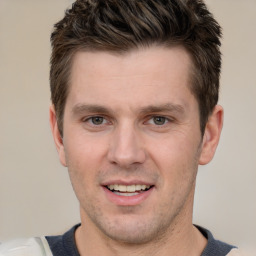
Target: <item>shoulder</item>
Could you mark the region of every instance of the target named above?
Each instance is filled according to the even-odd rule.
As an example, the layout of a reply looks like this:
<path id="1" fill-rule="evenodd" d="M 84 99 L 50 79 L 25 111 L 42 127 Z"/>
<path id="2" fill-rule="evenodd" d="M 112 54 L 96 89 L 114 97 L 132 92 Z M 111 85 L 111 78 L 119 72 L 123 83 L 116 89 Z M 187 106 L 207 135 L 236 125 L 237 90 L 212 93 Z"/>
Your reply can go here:
<path id="1" fill-rule="evenodd" d="M 236 247 L 234 246 L 218 240 L 213 237 L 212 233 L 208 230 L 204 228 L 197 225 L 195 225 L 202 234 L 207 240 L 207 245 L 202 254 L 202 256 L 239 256 L 235 254 L 234 255 L 230 254 L 232 251 L 236 250 Z"/>
<path id="2" fill-rule="evenodd" d="M 241 250 L 239 249 L 235 248 L 231 250 L 226 256 L 251 256 L 255 255 L 253 252 L 253 255 L 250 253 L 243 251 L 245 250 Z"/>
<path id="3" fill-rule="evenodd" d="M 65 255 L 69 256 L 73 255 L 74 256 L 79 256 L 79 253 L 76 246 L 75 237 L 75 233 L 76 229 L 81 225 L 79 224 L 72 227 L 72 228 L 62 235 L 54 236 L 47 236 L 45 237 L 53 254 L 53 255 L 60 256 L 65 256 Z"/>
<path id="4" fill-rule="evenodd" d="M 11 240 L 0 244 L 0 256 L 52 256 L 51 250 L 45 237 L 36 237 L 32 238 L 28 238 Z"/>

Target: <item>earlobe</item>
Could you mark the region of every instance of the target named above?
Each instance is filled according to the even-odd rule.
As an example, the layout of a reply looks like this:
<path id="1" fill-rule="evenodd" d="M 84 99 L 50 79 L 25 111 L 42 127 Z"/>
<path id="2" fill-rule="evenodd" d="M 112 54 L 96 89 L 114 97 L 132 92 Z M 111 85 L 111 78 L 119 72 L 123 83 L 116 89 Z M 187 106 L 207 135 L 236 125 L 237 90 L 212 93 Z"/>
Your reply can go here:
<path id="1" fill-rule="evenodd" d="M 50 124 L 53 137 L 56 147 L 56 148 L 58 152 L 60 161 L 62 165 L 66 167 L 67 166 L 66 162 L 65 153 L 64 149 L 63 140 L 59 131 L 57 121 L 55 109 L 53 105 L 51 105 L 49 111 Z"/>
<path id="2" fill-rule="evenodd" d="M 205 128 L 205 132 L 203 138 L 201 154 L 199 159 L 199 163 L 200 165 L 204 165 L 210 162 L 212 159 L 215 153 L 219 140 L 223 124 L 223 116 L 224 114 L 223 109 L 220 105 L 216 105 L 211 115 L 209 116 L 208 121 Z"/>

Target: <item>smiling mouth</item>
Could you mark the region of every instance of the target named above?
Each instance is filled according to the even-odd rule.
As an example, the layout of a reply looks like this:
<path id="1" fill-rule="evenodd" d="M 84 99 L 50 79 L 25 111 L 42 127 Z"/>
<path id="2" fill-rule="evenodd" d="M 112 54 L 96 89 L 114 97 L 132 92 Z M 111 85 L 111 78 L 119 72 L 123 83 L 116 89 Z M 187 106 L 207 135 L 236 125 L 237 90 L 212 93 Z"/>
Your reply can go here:
<path id="1" fill-rule="evenodd" d="M 153 187 L 154 186 L 146 185 L 126 185 L 128 186 L 124 185 L 115 184 L 111 185 L 107 185 L 106 188 L 115 194 L 121 196 L 134 196 L 142 193 L 147 191 Z"/>

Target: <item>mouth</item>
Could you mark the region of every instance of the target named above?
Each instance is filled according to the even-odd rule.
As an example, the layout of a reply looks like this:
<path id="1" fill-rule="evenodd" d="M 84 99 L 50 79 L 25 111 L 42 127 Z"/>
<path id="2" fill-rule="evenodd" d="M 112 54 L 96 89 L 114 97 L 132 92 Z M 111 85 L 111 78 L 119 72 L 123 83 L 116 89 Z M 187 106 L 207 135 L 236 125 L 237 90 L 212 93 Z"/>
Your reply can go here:
<path id="1" fill-rule="evenodd" d="M 119 196 L 129 197 L 130 196 L 135 196 L 145 192 L 153 188 L 154 187 L 150 185 L 140 184 L 127 185 L 115 184 L 111 184 L 106 186 L 105 186 L 108 190 L 115 194 Z"/>

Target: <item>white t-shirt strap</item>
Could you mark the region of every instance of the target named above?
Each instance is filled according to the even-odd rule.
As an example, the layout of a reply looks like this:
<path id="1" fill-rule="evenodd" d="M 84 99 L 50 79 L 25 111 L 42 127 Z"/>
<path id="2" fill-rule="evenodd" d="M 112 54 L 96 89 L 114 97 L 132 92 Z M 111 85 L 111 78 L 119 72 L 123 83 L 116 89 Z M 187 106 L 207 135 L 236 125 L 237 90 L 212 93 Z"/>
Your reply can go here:
<path id="1" fill-rule="evenodd" d="M 249 254 L 245 252 L 242 250 L 235 248 L 231 250 L 227 255 L 228 256 L 252 256 L 252 254 Z"/>
<path id="2" fill-rule="evenodd" d="M 53 256 L 47 241 L 44 237 L 35 237 L 33 238 L 21 239 L 17 239 L 5 242 L 6 243 L 0 244 L 0 256 Z"/>

